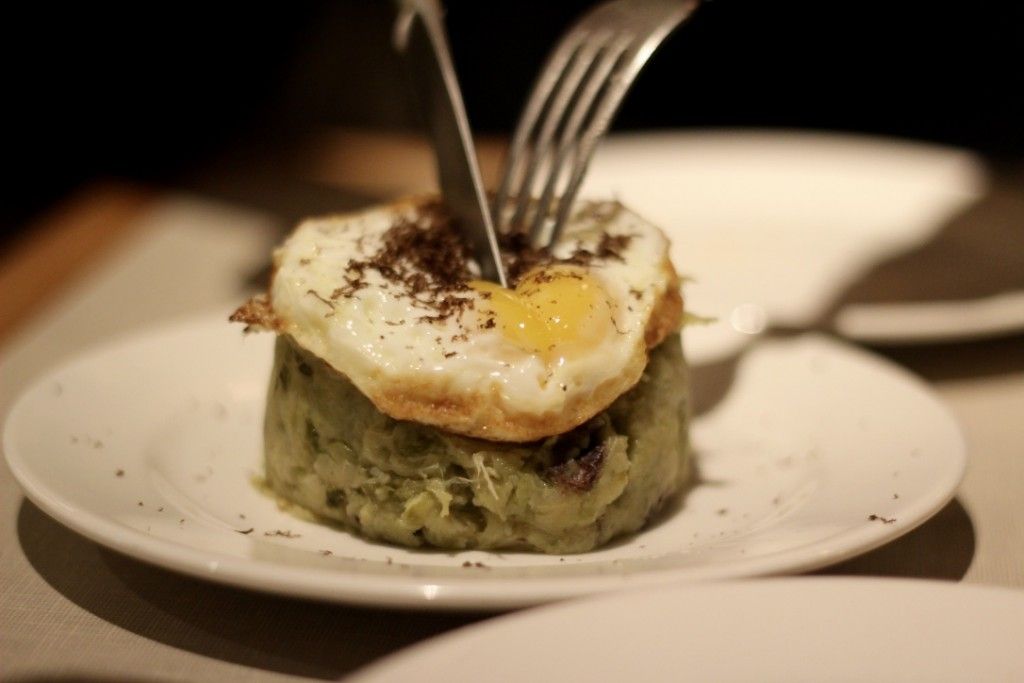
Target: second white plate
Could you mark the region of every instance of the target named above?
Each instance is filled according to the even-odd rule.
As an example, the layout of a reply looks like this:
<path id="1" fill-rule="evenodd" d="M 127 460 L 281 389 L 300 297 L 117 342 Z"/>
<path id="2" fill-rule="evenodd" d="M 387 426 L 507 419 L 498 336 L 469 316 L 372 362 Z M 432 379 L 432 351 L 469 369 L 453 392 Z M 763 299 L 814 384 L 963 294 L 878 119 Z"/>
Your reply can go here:
<path id="1" fill-rule="evenodd" d="M 861 682 L 866 681 L 913 682 L 1024 681 L 1024 655 L 1019 642 L 1024 629 L 1024 592 L 946 583 L 886 579 L 808 578 L 725 583 L 706 586 L 683 586 L 623 594 L 522 612 L 465 628 L 404 650 L 355 676 L 351 683 L 383 683 L 416 680 L 425 671 L 445 671 L 445 681 L 475 683 L 485 670 L 489 681 L 577 680 L 590 682 L 657 681 Z"/>
<path id="2" fill-rule="evenodd" d="M 615 196 L 665 229 L 673 240 L 672 258 L 678 269 L 697 280 L 686 289 L 689 310 L 718 319 L 716 324 L 695 331 L 687 341 L 689 354 L 700 359 L 731 355 L 769 325 L 803 328 L 820 324 L 830 304 L 878 262 L 929 243 L 947 220 L 983 195 L 988 181 L 983 163 L 966 151 L 898 140 L 810 132 L 721 130 L 616 135 L 603 142 L 590 168 L 582 194 L 589 196 Z M 877 343 L 924 343 L 1024 330 L 1024 291 L 1017 291 L 978 300 L 860 304 L 842 309 L 835 324 L 839 332 L 849 338 Z"/>
<path id="3" fill-rule="evenodd" d="M 965 448 L 957 424 L 919 381 L 881 359 L 815 336 L 760 344 L 746 354 L 722 403 L 695 421 L 693 432 L 701 479 L 678 505 L 644 531 L 595 552 L 564 557 L 517 553 L 413 551 L 364 541 L 350 534 L 289 516 L 252 484 L 261 469 L 261 423 L 272 341 L 269 335 L 244 336 L 217 315 L 153 331 L 103 347 L 42 378 L 16 405 L 6 422 L 3 445 L 11 469 L 31 500 L 56 519 L 89 538 L 137 558 L 189 574 L 234 585 L 328 601 L 429 608 L 507 608 L 626 587 L 676 581 L 797 572 L 822 567 L 881 545 L 920 524 L 950 500 L 964 472 Z"/>

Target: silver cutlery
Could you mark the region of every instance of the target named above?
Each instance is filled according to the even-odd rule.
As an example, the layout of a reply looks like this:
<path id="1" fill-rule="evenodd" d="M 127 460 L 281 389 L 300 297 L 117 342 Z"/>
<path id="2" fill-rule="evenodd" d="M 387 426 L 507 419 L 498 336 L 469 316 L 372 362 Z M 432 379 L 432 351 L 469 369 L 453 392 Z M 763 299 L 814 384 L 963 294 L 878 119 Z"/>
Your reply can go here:
<path id="1" fill-rule="evenodd" d="M 612 0 L 595 7 L 574 24 L 551 53 L 536 82 L 519 121 L 506 160 L 504 173 L 493 207 L 494 222 L 500 233 L 523 231 L 537 247 L 555 242 L 565 223 L 597 143 L 603 137 L 633 81 L 665 38 L 696 9 L 699 0 Z"/>
<path id="2" fill-rule="evenodd" d="M 458 83 L 452 63 L 439 3 L 435 0 L 398 0 L 399 12 L 394 31 L 394 46 L 405 56 L 433 138 L 442 194 L 458 226 L 469 242 L 480 268 L 482 277 L 507 286 L 497 238 L 485 197 L 474 146 Z"/>

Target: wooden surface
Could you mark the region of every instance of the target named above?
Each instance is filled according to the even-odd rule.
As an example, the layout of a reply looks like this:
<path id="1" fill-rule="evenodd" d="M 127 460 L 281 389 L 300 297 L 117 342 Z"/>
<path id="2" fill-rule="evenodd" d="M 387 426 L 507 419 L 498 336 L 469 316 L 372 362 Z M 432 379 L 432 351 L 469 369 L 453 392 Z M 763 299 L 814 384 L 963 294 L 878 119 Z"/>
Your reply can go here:
<path id="1" fill-rule="evenodd" d="M 392 197 L 436 190 L 434 154 L 428 139 L 420 135 L 339 129 L 317 137 L 302 153 L 297 166 L 303 168 L 311 179 L 334 186 L 357 190 L 381 197 Z M 486 187 L 493 188 L 500 177 L 506 145 L 504 139 L 484 137 L 476 140 L 481 176 Z"/>
<path id="2" fill-rule="evenodd" d="M 133 184 L 106 182 L 83 187 L 26 228 L 23 236 L 0 254 L 0 342 L 44 306 L 57 293 L 99 257 L 118 239 L 124 236 L 155 196 L 152 191 Z"/>

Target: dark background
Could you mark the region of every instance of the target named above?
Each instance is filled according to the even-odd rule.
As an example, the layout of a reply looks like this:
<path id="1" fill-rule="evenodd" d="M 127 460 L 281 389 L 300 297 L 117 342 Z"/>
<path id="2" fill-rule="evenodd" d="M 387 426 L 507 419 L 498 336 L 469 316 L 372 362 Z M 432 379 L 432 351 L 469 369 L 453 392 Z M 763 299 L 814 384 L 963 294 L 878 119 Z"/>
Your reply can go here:
<path id="1" fill-rule="evenodd" d="M 5 181 L 0 222 L 5 237 L 80 183 L 102 176 L 169 184 L 205 165 L 287 147 L 330 125 L 402 128 L 419 125 L 401 71 L 390 52 L 391 3 L 350 0 L 346 2 L 106 5 L 32 6 L 2 22 L 6 120 L 2 139 L 12 180 Z M 829 129 L 906 137 L 972 148 L 999 161 L 1024 159 L 1022 84 L 1024 13 L 1019 3 L 859 3 L 709 0 L 651 61 L 623 107 L 614 128 L 737 126 Z M 509 132 L 544 56 L 559 35 L 590 2 L 483 2 L 448 0 L 446 21 L 470 119 L 476 132 Z"/>

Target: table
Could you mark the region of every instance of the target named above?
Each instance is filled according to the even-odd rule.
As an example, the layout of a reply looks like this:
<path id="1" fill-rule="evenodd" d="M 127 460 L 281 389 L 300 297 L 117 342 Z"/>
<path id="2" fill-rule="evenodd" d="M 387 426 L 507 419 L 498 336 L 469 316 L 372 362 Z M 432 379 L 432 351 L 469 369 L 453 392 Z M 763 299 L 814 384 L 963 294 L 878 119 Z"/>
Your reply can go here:
<path id="1" fill-rule="evenodd" d="M 75 679 L 270 681 L 308 678 L 335 679 L 404 646 L 489 617 L 485 614 L 432 614 L 331 606 L 225 588 L 154 568 L 95 545 L 53 521 L 22 497 L 7 468 L 0 466 L 0 676 L 6 680 Z M 54 212 L 30 241 L 7 252 L 0 264 L 0 283 L 5 301 L 0 310 L 0 414 L 5 414 L 17 394 L 40 372 L 86 347 L 155 322 L 209 310 L 229 311 L 245 297 L 286 223 L 275 215 L 201 194 L 157 190 L 115 183 L 87 187 Z M 966 434 L 971 458 L 967 477 L 955 500 L 921 528 L 882 548 L 821 573 L 913 577 L 1024 588 L 1024 418 L 1024 336 L 969 343 L 883 351 L 886 355 L 925 378 L 958 418 Z M 366 163 L 350 162 L 318 164 L 310 174 L 324 182 L 349 174 L 365 179 Z M 423 178 L 415 174 L 383 188 L 389 193 L 418 188 Z M 373 158 L 387 142 L 371 136 L 357 139 Z M 400 140 L 398 146 L 422 166 L 424 149 Z M 347 133 L 333 141 L 350 148 L 354 139 Z M 381 186 L 355 188 L 370 196 Z"/>

